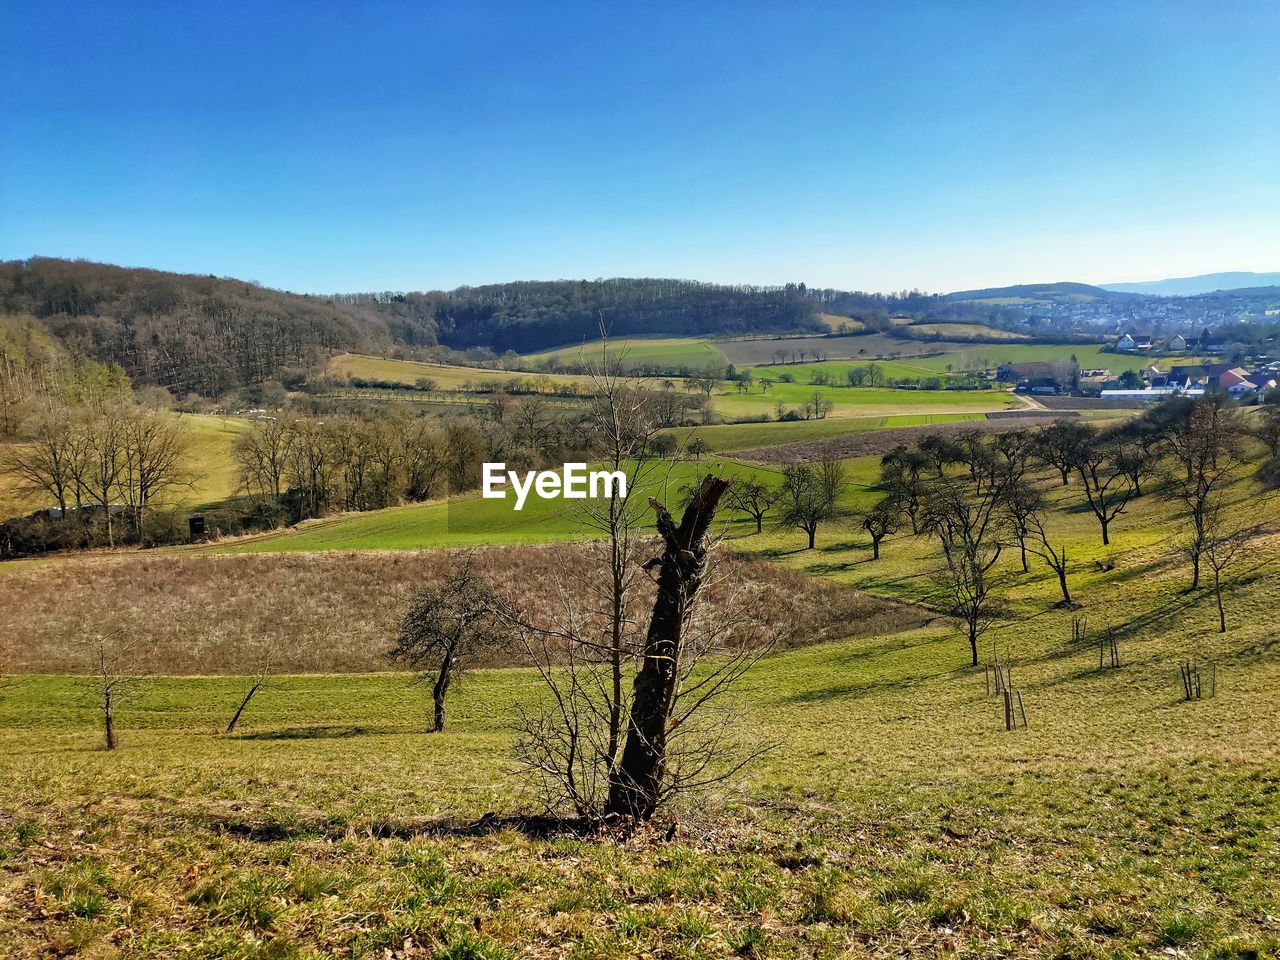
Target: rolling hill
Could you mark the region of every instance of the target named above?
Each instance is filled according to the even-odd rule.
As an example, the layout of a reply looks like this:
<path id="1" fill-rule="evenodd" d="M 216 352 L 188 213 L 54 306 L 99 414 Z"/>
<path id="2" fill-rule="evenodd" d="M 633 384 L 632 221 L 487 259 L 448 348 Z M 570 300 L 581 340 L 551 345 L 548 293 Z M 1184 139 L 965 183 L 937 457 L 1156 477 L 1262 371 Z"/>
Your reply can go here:
<path id="1" fill-rule="evenodd" d="M 1067 300 L 1099 300 L 1126 299 L 1132 295 L 1086 284 L 1070 282 L 1012 285 L 1004 287 L 986 288 L 954 292 L 947 295 L 946 299 L 952 301 L 966 301 L 973 300 L 999 302 L 1034 301 L 1061 302 Z"/>

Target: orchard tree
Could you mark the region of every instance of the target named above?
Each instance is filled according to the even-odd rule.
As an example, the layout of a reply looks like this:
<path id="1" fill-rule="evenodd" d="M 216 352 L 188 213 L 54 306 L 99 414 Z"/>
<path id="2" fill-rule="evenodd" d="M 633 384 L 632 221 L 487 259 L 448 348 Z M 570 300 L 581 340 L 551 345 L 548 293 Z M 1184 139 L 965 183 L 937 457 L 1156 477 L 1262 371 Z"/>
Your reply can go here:
<path id="1" fill-rule="evenodd" d="M 735 510 L 747 514 L 756 521 L 756 534 L 762 533 L 764 517 L 774 506 L 781 494 L 778 490 L 758 481 L 752 480 L 735 480 L 728 490 L 727 499 L 730 506 Z"/>
<path id="2" fill-rule="evenodd" d="M 1186 415 L 1168 426 L 1165 432 L 1166 442 L 1170 454 L 1168 496 L 1185 507 L 1191 529 L 1187 552 L 1192 565 L 1192 583 L 1188 589 L 1194 591 L 1200 587 L 1201 560 L 1210 536 L 1210 519 L 1222 490 L 1234 479 L 1241 461 L 1240 451 L 1245 431 L 1237 410 L 1218 397 L 1204 397 L 1185 410 Z"/>
<path id="3" fill-rule="evenodd" d="M 873 560 L 878 560 L 880 556 L 880 545 L 883 539 L 897 533 L 902 512 L 899 506 L 891 496 L 886 496 L 880 500 L 865 513 L 863 519 L 863 527 L 872 538 Z"/>
<path id="4" fill-rule="evenodd" d="M 1081 480 L 1083 492 L 1087 503 L 1100 525 L 1103 545 L 1110 544 L 1109 533 L 1110 525 L 1125 509 L 1137 492 L 1120 445 L 1113 436 L 1100 434 L 1095 430 L 1086 428 L 1079 435 L 1079 441 L 1073 449 L 1070 460 Z"/>
<path id="5" fill-rule="evenodd" d="M 818 526 L 837 517 L 837 500 L 847 487 L 847 480 L 844 468 L 838 459 L 828 457 L 818 464 L 793 464 L 786 467 L 780 492 L 778 522 L 780 526 L 804 531 L 808 539 L 808 549 L 814 549 Z"/>
<path id="6" fill-rule="evenodd" d="M 498 644 L 502 636 L 496 595 L 475 569 L 472 557 L 467 557 L 455 573 L 438 586 L 417 591 L 400 622 L 389 658 L 407 666 L 418 675 L 418 679 L 432 683 L 433 732 L 442 732 L 445 725 L 447 696 L 477 654 Z"/>

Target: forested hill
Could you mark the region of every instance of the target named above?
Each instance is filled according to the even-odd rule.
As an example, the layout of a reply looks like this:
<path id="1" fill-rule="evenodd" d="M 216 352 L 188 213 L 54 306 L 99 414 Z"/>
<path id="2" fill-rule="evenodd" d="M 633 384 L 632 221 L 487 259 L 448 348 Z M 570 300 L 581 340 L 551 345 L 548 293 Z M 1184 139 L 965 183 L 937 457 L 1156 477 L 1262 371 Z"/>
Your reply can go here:
<path id="1" fill-rule="evenodd" d="M 392 315 L 357 306 L 278 292 L 240 281 L 52 259 L 0 263 L 0 313 L 33 315 L 58 342 L 75 354 L 120 364 L 137 383 L 163 384 L 178 393 L 195 392 L 211 397 L 242 385 L 274 378 L 290 367 L 305 368 L 333 350 L 381 351 L 396 342 L 435 343 L 434 328 L 393 322 Z"/>
<path id="2" fill-rule="evenodd" d="M 428 293 L 309 296 L 270 290 L 245 281 L 45 258 L 0 263 L 0 313 L 30 315 L 75 354 L 120 364 L 136 382 L 162 384 L 181 394 L 192 391 L 211 397 L 242 385 L 279 377 L 291 368 L 305 368 L 336 350 L 382 354 L 394 347 L 486 347 L 497 353 L 533 351 L 596 336 L 601 315 L 615 334 L 723 334 L 817 330 L 819 304 L 801 287 L 775 288 L 733 287 L 674 280 L 633 279 L 512 283 Z"/>
<path id="3" fill-rule="evenodd" d="M 615 336 L 652 333 L 676 335 L 723 335 L 821 330 L 817 306 L 800 284 L 783 287 L 728 286 L 684 280 L 620 278 L 590 281 L 532 281 L 459 288 L 450 292 L 376 297 L 376 306 L 418 317 L 433 317 L 441 344 L 457 348 L 487 347 L 496 351 L 528 352 L 596 336 L 601 317 Z M 360 297 L 341 297 L 352 302 L 362 302 Z"/>

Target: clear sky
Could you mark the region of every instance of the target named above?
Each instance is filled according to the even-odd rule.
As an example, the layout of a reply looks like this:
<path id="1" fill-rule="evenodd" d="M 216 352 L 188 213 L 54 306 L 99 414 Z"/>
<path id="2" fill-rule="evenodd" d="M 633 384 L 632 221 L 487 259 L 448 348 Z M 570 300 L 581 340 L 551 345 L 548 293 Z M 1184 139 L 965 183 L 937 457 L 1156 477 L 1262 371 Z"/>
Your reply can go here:
<path id="1" fill-rule="evenodd" d="M 712 281 L 938 291 L 1028 281 L 1120 282 L 1216 271 L 1280 269 L 1280 2 L 885 2 L 483 3 L 75 3 L 11 0 L 0 7 L 0 260 L 43 254 L 238 277 L 301 292 L 428 289 L 515 279 L 667 275 Z"/>

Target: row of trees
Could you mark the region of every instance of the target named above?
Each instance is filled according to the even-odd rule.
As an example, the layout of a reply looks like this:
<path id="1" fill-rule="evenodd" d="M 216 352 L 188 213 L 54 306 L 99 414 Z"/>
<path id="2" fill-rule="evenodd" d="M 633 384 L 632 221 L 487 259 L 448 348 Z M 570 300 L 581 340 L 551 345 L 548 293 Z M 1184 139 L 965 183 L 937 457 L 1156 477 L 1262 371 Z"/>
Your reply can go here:
<path id="1" fill-rule="evenodd" d="M 30 418 L 24 442 L 10 447 L 5 466 L 24 494 L 49 496 L 61 517 L 91 515 L 101 524 L 107 545 L 114 546 L 120 538 L 146 543 L 148 515 L 152 506 L 164 502 L 168 494 L 197 480 L 190 466 L 188 437 L 177 420 L 166 412 L 121 398 L 75 406 L 50 406 Z M 120 530 L 116 518 L 122 513 L 128 522 Z"/>

